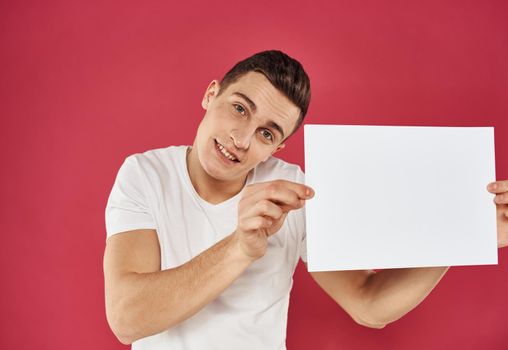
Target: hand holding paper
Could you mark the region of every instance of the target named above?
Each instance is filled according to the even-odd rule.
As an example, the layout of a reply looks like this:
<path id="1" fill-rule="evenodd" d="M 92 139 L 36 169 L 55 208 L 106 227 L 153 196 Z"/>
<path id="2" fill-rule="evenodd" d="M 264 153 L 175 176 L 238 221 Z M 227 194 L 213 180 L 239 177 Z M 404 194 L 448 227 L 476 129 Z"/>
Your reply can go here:
<path id="1" fill-rule="evenodd" d="M 268 237 L 274 234 L 280 229 L 284 222 L 288 213 L 293 210 L 303 207 L 305 201 L 313 196 L 313 191 L 305 185 L 284 180 L 277 180 L 252 184 L 247 186 L 244 190 L 238 208 L 238 226 L 234 233 L 236 239 L 243 255 L 253 260 L 258 259 L 266 253 L 268 243 L 267 241 Z"/>
<path id="2" fill-rule="evenodd" d="M 499 181 L 489 184 L 488 188 L 489 192 L 496 194 L 494 198 L 494 203 L 496 204 L 497 218 L 497 224 L 498 246 L 500 248 L 508 246 L 508 180 L 503 181 Z"/>

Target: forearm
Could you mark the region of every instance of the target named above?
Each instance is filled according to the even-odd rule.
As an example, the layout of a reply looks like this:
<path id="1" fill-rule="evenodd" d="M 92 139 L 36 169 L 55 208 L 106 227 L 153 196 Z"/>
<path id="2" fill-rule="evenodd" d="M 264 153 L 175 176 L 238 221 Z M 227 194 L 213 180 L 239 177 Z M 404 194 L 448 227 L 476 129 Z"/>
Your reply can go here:
<path id="1" fill-rule="evenodd" d="M 164 331 L 189 318 L 214 299 L 239 277 L 242 273 L 252 262 L 239 250 L 235 235 L 230 235 L 185 264 L 175 268 L 149 273 L 130 273 L 123 276 L 122 281 L 122 296 L 117 304 L 117 314 L 121 316 L 121 332 L 125 341 L 129 343 L 135 340 Z"/>
<path id="2" fill-rule="evenodd" d="M 398 319 L 417 306 L 430 293 L 450 267 L 433 267 L 431 268 L 417 268 L 395 269 L 383 270 L 369 276 L 363 288 L 365 297 L 368 302 L 365 305 L 366 317 L 375 325 L 385 325 Z"/>

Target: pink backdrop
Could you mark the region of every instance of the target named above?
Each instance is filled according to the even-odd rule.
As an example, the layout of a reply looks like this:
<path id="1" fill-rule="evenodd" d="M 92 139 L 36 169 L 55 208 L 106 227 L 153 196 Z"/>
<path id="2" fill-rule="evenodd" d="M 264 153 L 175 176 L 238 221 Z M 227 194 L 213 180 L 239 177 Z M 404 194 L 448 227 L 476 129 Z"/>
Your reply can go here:
<path id="1" fill-rule="evenodd" d="M 313 1 L 306 5 L 295 1 L 258 1 L 247 3 L 232 1 L 137 2 L 131 1 L 0 1 L 0 100 L 2 161 L 0 261 L 2 268 L 0 347 L 6 349 L 124 349 L 108 328 L 104 308 L 102 261 L 105 240 L 104 209 L 115 175 L 125 156 L 153 148 L 192 143 L 196 128 L 204 112 L 199 105 L 205 88 L 212 79 L 219 78 L 236 61 L 262 49 L 278 48 L 302 61 L 313 82 L 313 98 L 306 123 L 397 125 L 495 126 L 497 169 L 497 179 L 508 179 L 508 3 L 504 1 Z M 358 326 L 319 289 L 300 264 L 297 271 L 290 305 L 287 345 L 291 349 L 508 349 L 508 249 L 500 250 L 499 266 L 453 267 L 430 296 L 409 315 L 379 331 Z M 303 133 L 301 128 L 280 157 L 303 166 Z"/>

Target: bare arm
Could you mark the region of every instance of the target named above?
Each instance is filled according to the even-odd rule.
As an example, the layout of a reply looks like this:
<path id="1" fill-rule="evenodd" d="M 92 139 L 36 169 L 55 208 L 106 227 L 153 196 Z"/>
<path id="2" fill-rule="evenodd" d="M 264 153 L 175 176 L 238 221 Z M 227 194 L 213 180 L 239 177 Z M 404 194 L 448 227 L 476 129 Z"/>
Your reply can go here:
<path id="1" fill-rule="evenodd" d="M 359 324 L 373 328 L 382 328 L 387 324 L 400 318 L 418 305 L 430 293 L 447 271 L 449 267 L 434 267 L 430 268 L 415 268 L 382 270 L 378 272 L 370 271 L 343 271 L 311 272 L 312 278 Z"/>
<path id="2" fill-rule="evenodd" d="M 160 270 L 160 250 L 156 230 L 136 230 L 114 235 L 108 239 L 104 259 L 105 288 L 106 296 L 106 310 L 108 321 L 115 334 L 122 343 L 129 344 L 138 339 L 164 331 L 192 316 L 215 298 L 234 281 L 254 260 L 249 258 L 239 250 L 238 240 L 232 234 L 185 264 L 173 269 Z"/>
<path id="3" fill-rule="evenodd" d="M 106 311 L 109 324 L 115 334 L 122 343 L 127 344 L 144 337 L 159 333 L 174 326 L 195 314 L 224 291 L 230 284 L 234 282 L 253 261 L 260 258 L 266 253 L 268 237 L 279 230 L 290 210 L 301 208 L 305 199 L 310 198 L 304 185 L 281 180 L 251 185 L 246 188 L 239 204 L 237 229 L 230 235 L 188 262 L 178 267 L 161 271 L 160 262 L 160 249 L 156 230 L 136 230 L 113 235 L 107 241 L 104 259 L 104 265 L 106 300 Z"/>
<path id="4" fill-rule="evenodd" d="M 430 293 L 450 267 L 434 267 L 432 268 L 416 268 L 384 270 L 377 273 L 373 271 L 345 271 L 311 272 L 312 276 L 321 287 L 357 322 L 366 326 L 377 328 L 382 328 L 387 324 L 400 318 L 419 304 Z M 488 185 L 487 190 L 496 195 L 494 199 L 497 212 L 497 224 L 498 246 L 500 248 L 508 246 L 508 180 L 494 182 Z"/>

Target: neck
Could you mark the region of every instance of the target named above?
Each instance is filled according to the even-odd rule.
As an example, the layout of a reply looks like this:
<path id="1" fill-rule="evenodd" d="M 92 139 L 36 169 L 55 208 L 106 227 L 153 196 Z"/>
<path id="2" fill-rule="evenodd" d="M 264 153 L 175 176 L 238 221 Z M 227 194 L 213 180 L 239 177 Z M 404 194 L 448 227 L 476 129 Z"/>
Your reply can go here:
<path id="1" fill-rule="evenodd" d="M 212 204 L 217 204 L 227 200 L 240 192 L 244 186 L 247 177 L 233 180 L 221 180 L 211 177 L 202 167 L 199 161 L 196 148 L 192 147 L 187 150 L 186 164 L 187 162 L 187 169 L 193 187 L 201 198 Z"/>

